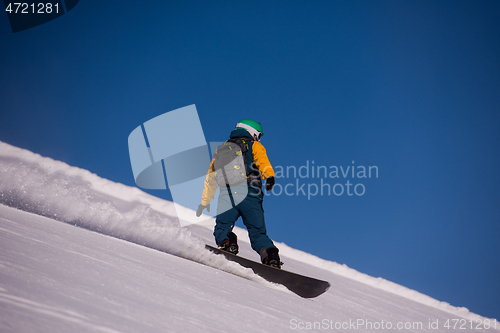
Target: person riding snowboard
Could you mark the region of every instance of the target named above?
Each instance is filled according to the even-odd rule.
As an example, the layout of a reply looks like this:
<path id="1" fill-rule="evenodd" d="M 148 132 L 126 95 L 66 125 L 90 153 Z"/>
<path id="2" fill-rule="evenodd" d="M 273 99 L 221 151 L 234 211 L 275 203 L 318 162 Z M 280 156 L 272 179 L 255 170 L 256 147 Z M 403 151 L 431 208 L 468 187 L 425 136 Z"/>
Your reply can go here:
<path id="1" fill-rule="evenodd" d="M 217 148 L 207 173 L 201 202 L 196 213 L 199 218 L 205 209 L 210 212 L 210 203 L 214 198 L 218 186 L 220 187 L 216 223 L 213 234 L 216 242 L 220 249 L 234 254 L 238 253 L 237 237 L 232 231 L 237 219 L 241 216 L 244 224 L 247 228 L 252 248 L 260 255 L 262 263 L 281 269 L 281 263 L 278 249 L 267 235 L 262 204 L 263 200 L 262 179 L 266 179 L 265 190 L 271 191 L 275 183 L 275 174 L 267 156 L 265 148 L 260 142 L 263 133 L 261 124 L 253 120 L 245 119 L 236 124 L 236 129 L 231 132 L 229 140 Z M 223 158 L 228 154 L 234 154 L 229 158 Z M 237 161 L 243 162 L 240 167 Z M 245 169 L 246 173 L 238 170 Z"/>

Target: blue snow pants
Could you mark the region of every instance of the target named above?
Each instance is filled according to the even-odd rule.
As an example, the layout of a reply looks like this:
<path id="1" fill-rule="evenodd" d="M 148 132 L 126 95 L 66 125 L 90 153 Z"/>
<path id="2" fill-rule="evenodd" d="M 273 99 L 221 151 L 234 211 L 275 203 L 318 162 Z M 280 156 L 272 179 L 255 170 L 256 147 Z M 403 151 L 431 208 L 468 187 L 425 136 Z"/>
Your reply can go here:
<path id="1" fill-rule="evenodd" d="M 263 194 L 261 190 L 252 187 L 248 187 L 248 194 L 242 201 L 235 205 L 233 205 L 234 200 L 233 196 L 237 195 L 232 193 L 226 189 L 221 189 L 218 201 L 218 205 L 216 223 L 214 230 L 214 234 L 217 245 L 221 246 L 224 240 L 228 238 L 227 233 L 232 230 L 237 220 L 241 216 L 244 224 L 247 229 L 251 243 L 252 249 L 259 253 L 262 247 L 265 249 L 275 246 L 267 234 L 262 204 L 263 200 Z M 236 190 L 233 186 L 231 190 Z"/>

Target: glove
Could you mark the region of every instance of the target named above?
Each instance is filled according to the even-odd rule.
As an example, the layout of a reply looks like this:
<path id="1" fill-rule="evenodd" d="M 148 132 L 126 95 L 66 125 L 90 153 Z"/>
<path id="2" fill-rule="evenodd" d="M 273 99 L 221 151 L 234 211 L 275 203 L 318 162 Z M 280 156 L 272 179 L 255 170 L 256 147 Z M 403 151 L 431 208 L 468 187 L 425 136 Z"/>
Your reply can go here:
<path id="1" fill-rule="evenodd" d="M 204 205 L 200 204 L 198 207 L 196 214 L 197 217 L 200 217 L 202 214 L 204 209 L 206 208 L 209 213 L 210 211 L 210 203 L 206 205 Z"/>
<path id="2" fill-rule="evenodd" d="M 275 179 L 272 175 L 271 177 L 269 177 L 266 181 L 265 187 L 266 191 L 271 191 L 273 188 L 275 184 Z"/>

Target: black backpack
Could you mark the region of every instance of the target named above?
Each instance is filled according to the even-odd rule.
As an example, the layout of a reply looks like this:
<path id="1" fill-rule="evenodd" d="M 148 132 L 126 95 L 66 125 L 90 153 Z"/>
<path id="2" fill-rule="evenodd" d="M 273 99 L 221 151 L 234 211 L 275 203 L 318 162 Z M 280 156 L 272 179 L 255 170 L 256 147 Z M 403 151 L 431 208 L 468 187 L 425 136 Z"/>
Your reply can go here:
<path id="1" fill-rule="evenodd" d="M 226 141 L 226 142 L 218 147 L 214 155 L 214 164 L 215 176 L 217 183 L 220 187 L 232 186 L 248 182 L 248 175 L 246 161 L 246 154 L 248 150 L 248 145 L 246 141 L 240 138 L 235 138 Z"/>

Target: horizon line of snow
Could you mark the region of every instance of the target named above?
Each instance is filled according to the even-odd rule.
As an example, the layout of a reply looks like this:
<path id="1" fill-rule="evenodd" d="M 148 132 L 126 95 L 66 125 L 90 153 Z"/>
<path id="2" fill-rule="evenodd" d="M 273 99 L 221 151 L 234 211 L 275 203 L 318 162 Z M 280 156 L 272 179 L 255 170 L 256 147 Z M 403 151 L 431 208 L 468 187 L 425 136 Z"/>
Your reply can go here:
<path id="1" fill-rule="evenodd" d="M 149 195 L 138 188 L 129 186 L 102 178 L 87 170 L 71 166 L 67 164 L 0 141 L 0 203 L 9 206 L 78 226 L 208 265 L 280 290 L 284 289 L 268 282 L 256 275 L 250 270 L 228 261 L 205 250 L 205 243 L 193 236 L 189 230 L 180 226 L 184 216 L 194 215 L 194 211 L 171 202 Z M 479 320 L 490 319 L 471 312 L 466 307 L 456 307 L 411 289 L 379 277 L 373 277 L 350 268 L 346 265 L 322 259 L 316 256 L 290 247 L 277 241 L 282 255 L 420 303 L 471 320 Z M 248 238 L 242 237 L 241 240 L 248 242 Z M 201 221 L 212 222 L 212 218 Z M 199 224 L 208 228 L 206 223 Z"/>

